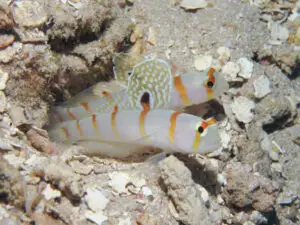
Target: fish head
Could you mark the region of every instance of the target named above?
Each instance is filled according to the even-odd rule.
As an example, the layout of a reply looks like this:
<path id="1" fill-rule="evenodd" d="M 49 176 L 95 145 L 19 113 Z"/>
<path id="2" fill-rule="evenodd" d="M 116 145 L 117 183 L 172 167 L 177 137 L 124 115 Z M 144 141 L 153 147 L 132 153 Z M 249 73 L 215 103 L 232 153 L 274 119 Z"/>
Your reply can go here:
<path id="1" fill-rule="evenodd" d="M 224 92 L 228 91 L 229 87 L 229 85 L 222 74 L 217 72 L 212 68 L 208 70 L 208 72 L 207 79 L 205 80 L 203 84 L 207 90 L 208 93 L 211 90 L 212 94 L 212 96 L 207 95 L 209 99 L 210 96 L 211 98 L 217 97 L 224 93 Z"/>
<path id="2" fill-rule="evenodd" d="M 182 76 L 182 82 L 184 85 L 186 89 L 188 100 L 188 105 L 203 103 L 204 102 L 212 99 L 219 96 L 223 93 L 227 91 L 229 88 L 229 86 L 223 75 L 217 72 L 212 68 L 209 68 L 211 69 L 201 72 L 196 72 L 188 73 Z"/>
<path id="3" fill-rule="evenodd" d="M 189 121 L 182 122 L 180 125 L 180 120 L 178 126 L 182 128 L 177 132 L 177 139 L 176 137 L 177 142 L 176 144 L 182 152 L 187 153 L 208 153 L 216 150 L 221 147 L 221 140 L 219 135 L 217 126 L 215 118 L 209 118 L 205 120 L 195 116 L 190 115 Z"/>

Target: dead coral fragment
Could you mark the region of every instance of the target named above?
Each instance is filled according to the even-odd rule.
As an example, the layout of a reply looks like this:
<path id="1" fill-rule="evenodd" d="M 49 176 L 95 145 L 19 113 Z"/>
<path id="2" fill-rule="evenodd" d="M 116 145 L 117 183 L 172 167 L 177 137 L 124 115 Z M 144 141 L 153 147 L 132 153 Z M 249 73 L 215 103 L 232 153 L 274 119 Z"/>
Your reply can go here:
<path id="1" fill-rule="evenodd" d="M 0 48 L 4 48 L 10 45 L 14 42 L 15 38 L 15 37 L 16 36 L 7 34 L 4 34 L 0 35 Z"/>
<path id="2" fill-rule="evenodd" d="M 15 3 L 13 13 L 14 18 L 15 22 L 21 26 L 28 27 L 35 27 L 39 26 L 43 24 L 47 21 L 48 17 L 46 12 L 44 8 L 39 2 L 35 1 L 19 1 Z"/>

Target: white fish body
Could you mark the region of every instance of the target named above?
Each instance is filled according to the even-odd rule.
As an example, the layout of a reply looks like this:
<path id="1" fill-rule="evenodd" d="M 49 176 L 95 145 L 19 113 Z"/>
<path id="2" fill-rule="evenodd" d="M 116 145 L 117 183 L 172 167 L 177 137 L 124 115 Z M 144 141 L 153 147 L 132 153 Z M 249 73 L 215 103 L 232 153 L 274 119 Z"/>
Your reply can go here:
<path id="1" fill-rule="evenodd" d="M 204 153 L 214 151 L 220 147 L 220 140 L 215 122 L 212 118 L 205 120 L 195 116 L 170 110 L 163 109 L 149 110 L 128 110 L 120 111 L 116 108 L 112 113 L 101 113 L 86 117 L 79 120 L 71 120 L 60 123 L 53 127 L 49 132 L 50 137 L 54 140 L 71 144 L 75 143 L 85 146 L 90 149 L 97 150 L 104 155 L 116 157 L 125 157 L 137 150 L 134 146 L 152 146 L 160 148 L 166 151 L 171 151 L 187 153 L 193 152 Z M 129 148 L 122 148 L 125 144 Z"/>
<path id="2" fill-rule="evenodd" d="M 109 93 L 105 93 L 106 96 L 102 97 L 96 96 L 90 96 L 86 101 L 78 102 L 77 104 L 71 105 L 66 104 L 59 106 L 53 107 L 50 117 L 50 125 L 69 120 L 77 120 L 89 116 L 94 113 L 101 113 L 112 112 L 116 104 L 121 110 L 130 108 L 126 92 L 126 90 L 122 90 L 111 94 Z"/>
<path id="3" fill-rule="evenodd" d="M 53 108 L 51 124 L 63 121 L 78 119 L 88 116 L 94 113 L 102 113 L 111 112 L 116 104 L 120 110 L 131 109 L 138 109 L 143 110 L 146 104 L 152 109 L 160 109 L 158 108 L 172 109 L 185 107 L 194 104 L 202 103 L 218 96 L 228 89 L 228 85 L 224 78 L 212 68 L 203 72 L 190 73 L 180 76 L 172 77 L 169 64 L 162 60 L 158 59 L 147 59 L 137 64 L 133 69 L 128 79 L 128 87 L 112 93 L 106 93 L 106 97 L 99 97 L 99 94 L 86 98 L 82 95 L 83 102 L 78 98 L 76 105 L 65 104 Z M 124 73 L 121 77 L 124 79 Z"/>

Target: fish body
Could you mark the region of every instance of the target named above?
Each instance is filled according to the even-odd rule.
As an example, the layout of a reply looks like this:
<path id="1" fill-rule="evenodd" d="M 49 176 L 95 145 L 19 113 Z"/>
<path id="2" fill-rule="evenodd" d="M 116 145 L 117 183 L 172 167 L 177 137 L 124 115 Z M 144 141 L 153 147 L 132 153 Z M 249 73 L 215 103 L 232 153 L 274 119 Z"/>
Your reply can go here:
<path id="1" fill-rule="evenodd" d="M 230 87 L 222 75 L 218 73 L 212 68 L 202 72 L 187 73 L 181 76 L 172 76 L 169 64 L 162 60 L 158 59 L 148 59 L 139 63 L 133 68 L 132 73 L 128 78 L 128 83 L 127 88 L 122 88 L 118 91 L 111 93 L 102 90 L 104 96 L 100 97 L 99 93 L 85 98 L 83 93 L 77 100 L 77 104 L 64 104 L 60 106 L 54 107 L 52 111 L 51 124 L 67 120 L 74 120 L 88 116 L 94 113 L 101 113 L 112 112 L 116 104 L 120 110 L 133 109 L 138 109 L 143 110 L 146 104 L 152 109 L 160 109 L 158 108 L 172 109 L 185 107 L 194 104 L 199 104 L 219 96 Z M 82 102 L 79 101 L 82 97 Z"/>
<path id="2" fill-rule="evenodd" d="M 89 116 L 94 113 L 101 113 L 112 112 L 116 105 L 121 109 L 129 109 L 130 107 L 126 92 L 126 90 L 122 90 L 114 93 L 109 93 L 105 92 L 103 97 L 95 96 L 90 96 L 86 101 L 78 102 L 77 104 L 71 105 L 66 104 L 59 106 L 54 107 L 50 116 L 50 125 L 65 121 L 72 120 L 77 120 Z"/>
<path id="3" fill-rule="evenodd" d="M 181 76 L 175 76 L 173 79 L 171 96 L 170 103 L 171 106 L 182 107 L 190 106 L 190 105 L 203 103 L 219 96 L 225 92 L 229 89 L 229 85 L 225 79 L 220 73 L 216 72 L 214 68 L 210 68 L 202 72 L 197 72 L 187 73 Z"/>
<path id="4" fill-rule="evenodd" d="M 109 113 L 99 113 L 77 120 L 71 120 L 60 123 L 53 127 L 49 132 L 49 136 L 54 140 L 71 144 L 77 143 L 91 149 L 97 150 L 105 155 L 117 157 L 122 157 L 130 155 L 135 149 L 133 146 L 152 146 L 160 148 L 166 151 L 175 152 L 191 153 L 192 152 L 205 153 L 213 151 L 220 147 L 220 140 L 217 129 L 216 122 L 213 118 L 205 120 L 189 114 L 164 109 L 146 110 L 129 110 L 119 111 L 116 106 L 113 112 Z M 126 144 L 130 148 L 123 148 Z"/>
<path id="5" fill-rule="evenodd" d="M 228 84 L 222 75 L 216 72 L 214 68 L 210 68 L 202 72 L 198 72 L 188 73 L 181 76 L 172 76 L 169 64 L 162 60 L 156 59 L 149 59 L 140 63 L 133 68 L 132 74 L 129 78 L 127 94 L 132 108 L 142 109 L 144 106 L 143 97 L 148 96 L 147 101 L 151 109 L 162 108 L 166 108 L 170 109 L 186 107 L 195 104 L 199 104 L 217 97 L 229 89 Z"/>

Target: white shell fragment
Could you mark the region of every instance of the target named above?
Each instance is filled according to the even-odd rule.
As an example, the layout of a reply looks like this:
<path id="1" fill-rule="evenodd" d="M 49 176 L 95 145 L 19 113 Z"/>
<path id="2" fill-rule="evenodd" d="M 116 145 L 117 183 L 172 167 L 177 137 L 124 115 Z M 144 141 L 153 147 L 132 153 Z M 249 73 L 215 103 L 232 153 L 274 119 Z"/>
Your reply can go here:
<path id="1" fill-rule="evenodd" d="M 98 225 L 100 225 L 104 222 L 107 221 L 108 218 L 102 214 L 104 213 L 102 212 L 100 212 L 94 213 L 90 211 L 88 211 L 85 213 L 85 217 L 89 220 L 93 222 Z"/>
<path id="2" fill-rule="evenodd" d="M 29 1 L 19 1 L 15 2 L 15 4 L 13 12 L 14 19 L 16 22 L 18 24 L 25 27 L 35 27 L 39 26 L 43 24 L 47 21 L 48 17 L 46 12 L 44 8 L 39 2 L 35 1 L 31 1 L 27 0 Z"/>
<path id="3" fill-rule="evenodd" d="M 109 176 L 111 180 L 109 183 L 109 185 L 114 191 L 118 193 L 122 193 L 126 192 L 126 185 L 129 183 L 130 179 L 129 175 L 127 173 L 119 172 L 114 172 L 110 174 L 109 175 Z"/>
<path id="4" fill-rule="evenodd" d="M 253 82 L 255 92 L 254 93 L 256 98 L 262 98 L 264 97 L 271 92 L 270 86 L 270 82 L 268 78 L 266 76 L 262 75 Z"/>
<path id="5" fill-rule="evenodd" d="M 226 61 L 230 59 L 230 51 L 228 47 L 220 47 L 217 49 L 217 53 L 219 56 L 219 60 L 224 61 Z"/>
<path id="6" fill-rule="evenodd" d="M 58 198 L 61 197 L 61 192 L 58 190 L 52 188 L 50 184 L 47 184 L 46 188 L 44 189 L 42 193 L 45 199 L 48 201 L 52 199 Z"/>
<path id="7" fill-rule="evenodd" d="M 156 44 L 156 32 L 152 26 L 151 28 L 150 26 L 149 31 L 147 42 L 152 45 L 155 46 Z"/>
<path id="8" fill-rule="evenodd" d="M 240 67 L 240 71 L 238 75 L 241 77 L 245 78 L 243 79 L 247 79 L 251 78 L 253 70 L 253 63 L 249 60 L 246 58 L 240 58 L 237 63 L 238 63 Z"/>
<path id="9" fill-rule="evenodd" d="M 207 7 L 208 3 L 204 0 L 182 0 L 180 6 L 186 10 L 192 10 L 199 9 Z"/>
<path id="10" fill-rule="evenodd" d="M 149 196 L 153 196 L 152 190 L 148 187 L 144 186 L 143 188 L 142 186 L 142 192 L 144 196 L 148 197 Z"/>
<path id="11" fill-rule="evenodd" d="M 212 56 L 206 55 L 198 55 L 200 56 L 196 56 L 194 62 L 194 67 L 199 71 L 203 71 L 211 67 L 213 60 Z"/>
<path id="12" fill-rule="evenodd" d="M 255 103 L 247 98 L 242 96 L 238 96 L 240 97 L 235 98 L 233 103 L 231 105 L 232 110 L 236 117 L 238 121 L 245 123 L 248 123 L 253 120 L 254 116 L 254 115 L 252 111 L 255 107 Z"/>
<path id="13" fill-rule="evenodd" d="M 0 69 L 0 89 L 1 91 L 5 89 L 7 80 L 8 80 L 8 73 L 3 71 Z"/>
<path id="14" fill-rule="evenodd" d="M 95 212 L 99 212 L 103 210 L 107 205 L 109 202 L 109 201 L 101 192 L 101 191 L 95 188 L 88 188 L 86 192 L 85 200 L 88 206 L 91 210 Z"/>
<path id="15" fill-rule="evenodd" d="M 229 147 L 230 142 L 231 138 L 231 135 L 226 131 L 222 129 L 219 130 L 220 139 L 221 137 L 222 146 L 224 149 L 228 149 Z"/>
<path id="16" fill-rule="evenodd" d="M 234 62 L 227 62 L 222 69 L 222 73 L 223 73 L 226 80 L 229 81 L 236 81 L 238 80 L 237 76 L 240 71 L 240 67 L 239 64 L 238 64 Z M 240 77 L 239 79 L 241 79 Z"/>

